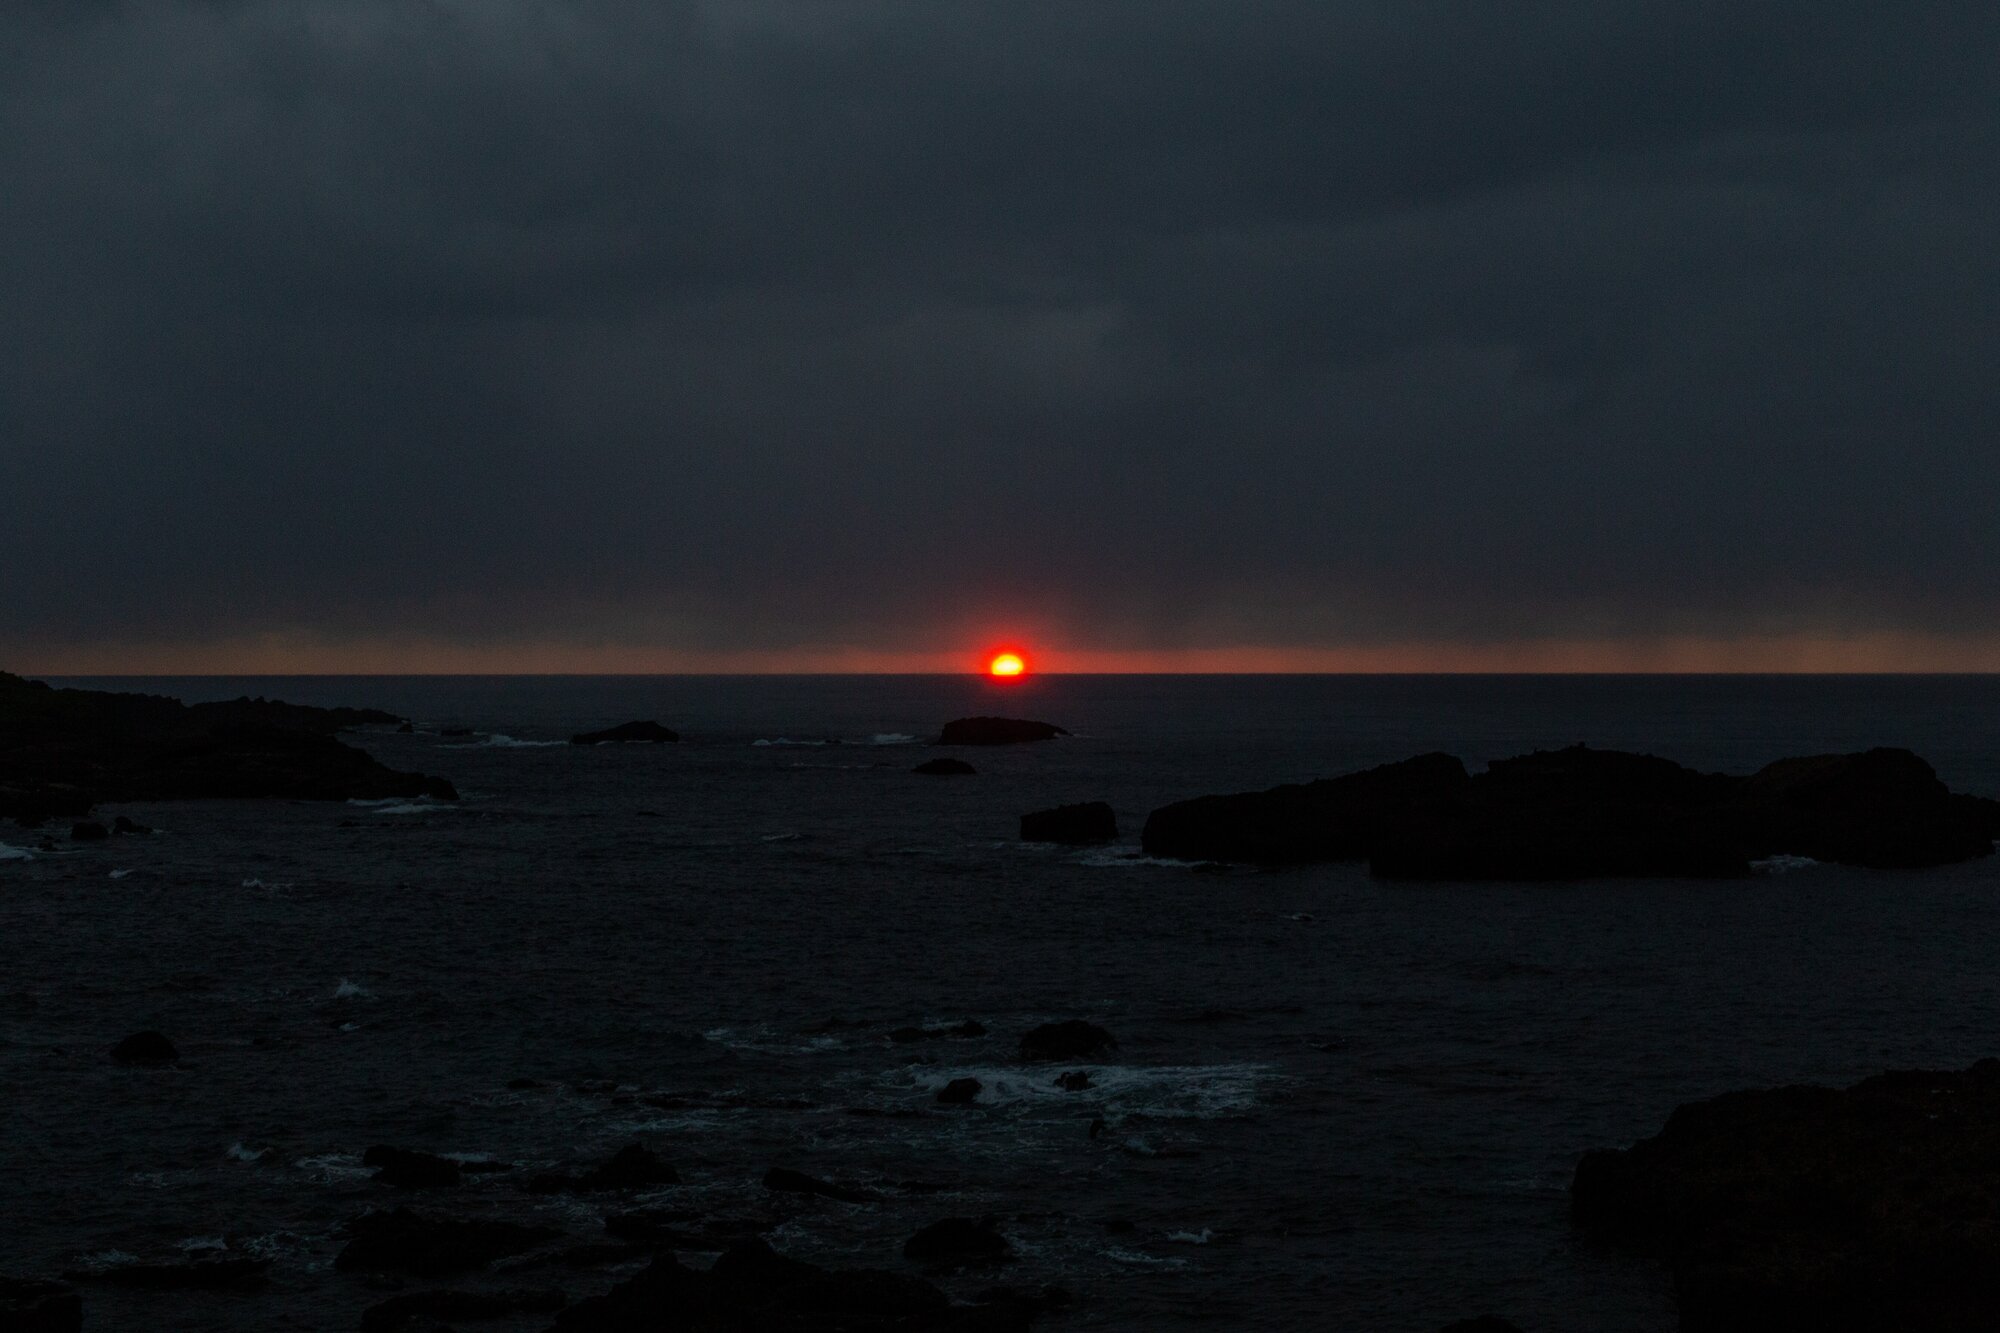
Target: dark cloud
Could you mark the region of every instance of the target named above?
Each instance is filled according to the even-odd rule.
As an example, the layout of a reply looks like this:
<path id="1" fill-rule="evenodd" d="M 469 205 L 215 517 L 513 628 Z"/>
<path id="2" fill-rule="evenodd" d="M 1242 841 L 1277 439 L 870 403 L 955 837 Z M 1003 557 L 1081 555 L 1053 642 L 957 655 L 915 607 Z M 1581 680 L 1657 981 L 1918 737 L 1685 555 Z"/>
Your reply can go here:
<path id="1" fill-rule="evenodd" d="M 2000 10 L 1985 4 L 1321 2 L 1020 4 L 610 0 L 109 0 L 13 9 L 0 34 L 0 645 L 190 639 L 287 629 L 739 648 L 822 642 L 922 645 L 990 618 L 1106 645 L 1323 644 L 1421 638 L 1983 628 L 2000 604 L 1992 497 L 1999 488 Z"/>

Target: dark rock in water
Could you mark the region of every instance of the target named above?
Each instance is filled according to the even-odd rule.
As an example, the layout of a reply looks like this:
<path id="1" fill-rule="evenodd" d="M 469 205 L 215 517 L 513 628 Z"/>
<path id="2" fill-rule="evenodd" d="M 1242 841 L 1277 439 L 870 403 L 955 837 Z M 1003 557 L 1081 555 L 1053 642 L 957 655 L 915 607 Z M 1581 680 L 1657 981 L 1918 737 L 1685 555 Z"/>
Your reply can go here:
<path id="1" fill-rule="evenodd" d="M 110 837 L 109 832 L 103 824 L 93 821 L 86 821 L 73 824 L 70 831 L 70 836 L 73 841 L 86 842 L 104 841 Z"/>
<path id="2" fill-rule="evenodd" d="M 139 835 L 150 834 L 155 831 L 149 826 L 137 823 L 125 816 L 120 815 L 116 818 L 112 827 L 112 833 L 120 835 Z"/>
<path id="3" fill-rule="evenodd" d="M 440 1188 L 460 1185 L 462 1178 L 461 1166 L 457 1161 L 421 1151 L 407 1150 L 387 1145 L 376 1145 L 367 1150 L 363 1158 L 363 1165 L 378 1168 L 374 1180 L 399 1188 Z"/>
<path id="4" fill-rule="evenodd" d="M 871 1193 L 820 1180 L 797 1171 L 783 1168 L 773 1168 L 764 1176 L 763 1183 L 766 1190 L 819 1196 L 852 1203 L 871 1202 L 875 1197 Z"/>
<path id="5" fill-rule="evenodd" d="M 987 1029 L 977 1021 L 969 1020 L 959 1024 L 935 1028 L 905 1027 L 892 1030 L 888 1035 L 890 1041 L 901 1044 L 938 1039 L 968 1039 L 982 1037 L 987 1034 Z"/>
<path id="6" fill-rule="evenodd" d="M 870 1270 L 829 1270 L 780 1256 L 759 1240 L 728 1249 L 706 1273 L 685 1268 L 670 1254 L 661 1254 L 649 1268 L 602 1296 L 581 1300 L 557 1316 L 553 1333 L 660 1333 L 664 1330 L 728 1330 L 735 1333 L 832 1333 L 838 1330 L 878 1330 L 882 1333 L 966 1333 L 993 1325 L 969 1322 L 974 1312 L 956 1308 L 933 1284 L 902 1275 Z"/>
<path id="7" fill-rule="evenodd" d="M 1071 734 L 1063 728 L 1039 721 L 990 717 L 972 717 L 955 720 L 944 725 L 937 743 L 943 745 L 970 745 L 985 746 L 1043 741 Z"/>
<path id="8" fill-rule="evenodd" d="M 405 721 L 397 726 L 396 730 L 398 734 L 414 734 L 415 728 L 411 722 Z"/>
<path id="9" fill-rule="evenodd" d="M 1020 1057 L 1026 1060 L 1066 1060 L 1086 1058 L 1116 1048 L 1116 1039 L 1106 1029 L 1082 1020 L 1067 1020 L 1037 1027 L 1023 1037 L 1020 1044 Z"/>
<path id="10" fill-rule="evenodd" d="M 1845 1090 L 1803 1086 L 1734 1093 L 1677 1108 L 1659 1135 L 1625 1150 L 1590 1152 L 1579 1163 L 1572 1186 L 1572 1213 L 1579 1227 L 1604 1239 L 1661 1255 L 1671 1268 L 1684 1331 L 1811 1328 L 1838 1333 L 1885 1329 L 1964 1331 L 1991 1328 L 2000 1302 L 2000 1238 L 1991 1201 L 2000 1195 L 2000 1060 L 1986 1059 L 1962 1072 L 1895 1072 L 1874 1077 Z"/>
<path id="11" fill-rule="evenodd" d="M 343 1271 L 401 1272 L 417 1276 L 438 1276 L 470 1270 L 533 1249 L 563 1234 L 559 1231 L 494 1220 L 471 1220 L 420 1214 L 401 1206 L 391 1212 L 370 1212 L 348 1222 L 349 1241 L 335 1259 L 335 1267 Z"/>
<path id="12" fill-rule="evenodd" d="M 1492 1315 L 1486 1315 L 1475 1318 L 1457 1321 L 1447 1326 L 1440 1333 L 1523 1333 L 1518 1327 L 1510 1322 Z"/>
<path id="13" fill-rule="evenodd" d="M 1080 845 L 1114 840 L 1118 836 L 1114 811 L 1108 803 L 1099 801 L 1069 805 L 1022 815 L 1020 821 L 1020 837 L 1022 841 Z"/>
<path id="14" fill-rule="evenodd" d="M 904 1244 L 903 1253 L 906 1258 L 925 1263 L 976 1263 L 991 1262 L 1007 1258 L 1012 1252 L 1011 1244 L 988 1222 L 959 1218 L 948 1218 L 921 1228 Z"/>
<path id="15" fill-rule="evenodd" d="M 69 1286 L 54 1281 L 0 1277 L 0 1326 L 12 1333 L 80 1333 L 82 1326 L 82 1307 L 79 1295 Z"/>
<path id="16" fill-rule="evenodd" d="M 397 1295 L 367 1308 L 361 1318 L 361 1333 L 401 1333 L 417 1320 L 496 1319 L 522 1313 L 554 1313 L 568 1304 L 565 1294 L 558 1290 L 517 1290 L 490 1292 L 435 1290 Z"/>
<path id="17" fill-rule="evenodd" d="M 918 764 L 912 771 L 917 774 L 935 776 L 967 776 L 976 775 L 977 771 L 972 765 L 962 760 L 951 757 L 940 757 Z"/>
<path id="18" fill-rule="evenodd" d="M 648 1188 L 678 1184 L 680 1179 L 673 1166 L 642 1145 L 634 1144 L 621 1149 L 607 1162 L 581 1174 L 543 1173 L 531 1178 L 525 1187 L 533 1193 L 591 1193 Z"/>
<path id="19" fill-rule="evenodd" d="M 270 1264 L 270 1260 L 245 1258 L 209 1258 L 163 1264 L 133 1263 L 65 1274 L 69 1280 L 98 1282 L 135 1289 L 165 1291 L 240 1289 L 260 1285 Z"/>
<path id="20" fill-rule="evenodd" d="M 1603 877 L 1733 878 L 1751 874 L 1752 861 L 1780 854 L 1877 867 L 1919 867 L 1988 855 L 2000 833 L 2000 803 L 1949 792 L 1921 758 L 1900 749 L 1779 761 L 1749 778 L 1696 772 L 1659 757 L 1576 747 L 1495 761 L 1474 778 L 1451 756 L 1432 755 L 1320 782 L 1179 802 L 1149 815 L 1142 845 L 1151 856 L 1276 864 L 1366 858 L 1374 875 L 1395 879 L 1552 880 Z"/>
<path id="21" fill-rule="evenodd" d="M 1084 1071 L 1070 1071 L 1059 1075 L 1055 1082 L 1058 1087 L 1066 1091 L 1079 1091 L 1086 1090 L 1092 1086 L 1090 1075 Z"/>
<path id="22" fill-rule="evenodd" d="M 188 706 L 162 696 L 61 689 L 0 672 L 0 816 L 82 814 L 95 802 L 228 798 L 330 799 L 456 798 L 448 781 L 396 772 L 333 738 L 342 727 L 397 719 L 365 710 L 320 709 L 256 699 Z"/>
<path id="23" fill-rule="evenodd" d="M 442 738 L 466 738 L 477 734 L 473 729 L 460 727 L 441 728 L 437 734 Z"/>
<path id="24" fill-rule="evenodd" d="M 679 734 L 655 721 L 635 721 L 600 731 L 575 734 L 571 739 L 572 745 L 589 746 L 610 743 L 667 743 L 680 741 Z"/>
<path id="25" fill-rule="evenodd" d="M 738 1217 L 706 1217 L 696 1210 L 683 1208 L 647 1208 L 605 1216 L 604 1230 L 621 1240 L 653 1249 L 662 1248 L 700 1252 L 718 1252 L 758 1238 L 775 1224 L 768 1220 Z"/>
<path id="26" fill-rule="evenodd" d="M 157 1067 L 175 1064 L 178 1059 L 178 1051 L 169 1039 L 157 1031 L 145 1031 L 128 1036 L 116 1044 L 109 1053 L 115 1062 L 127 1065 Z"/>
<path id="27" fill-rule="evenodd" d="M 974 1102 L 983 1089 L 983 1085 L 977 1078 L 956 1078 L 948 1082 L 936 1095 L 936 1099 L 939 1103 L 949 1105 L 966 1105 Z"/>

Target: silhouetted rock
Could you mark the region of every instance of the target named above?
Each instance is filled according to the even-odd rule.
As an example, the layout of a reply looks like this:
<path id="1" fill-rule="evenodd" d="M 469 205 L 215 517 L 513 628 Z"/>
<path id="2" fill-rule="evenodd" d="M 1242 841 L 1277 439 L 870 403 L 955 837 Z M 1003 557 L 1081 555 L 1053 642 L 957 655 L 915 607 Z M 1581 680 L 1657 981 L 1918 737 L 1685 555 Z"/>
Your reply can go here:
<path id="1" fill-rule="evenodd" d="M 1012 1246 L 990 1223 L 962 1218 L 948 1218 L 923 1227 L 907 1240 L 902 1250 L 905 1257 L 919 1262 L 957 1264 L 991 1262 L 1006 1258 L 1011 1254 Z"/>
<path id="2" fill-rule="evenodd" d="M 1087 1058 L 1115 1048 L 1118 1044 L 1112 1034 L 1103 1028 L 1082 1020 L 1067 1020 L 1037 1027 L 1023 1037 L 1020 1044 L 1020 1057 L 1026 1060 L 1069 1060 Z"/>
<path id="3" fill-rule="evenodd" d="M 560 1310 L 569 1302 L 560 1290 L 459 1291 L 453 1290 L 434 1290 L 397 1295 L 367 1308 L 361 1318 L 361 1333 L 400 1333 L 419 1320 L 496 1319 L 522 1313 L 552 1313 Z"/>
<path id="4" fill-rule="evenodd" d="M 1801 1086 L 1729 1094 L 1677 1108 L 1659 1135 L 1625 1150 L 1590 1152 L 1579 1163 L 1571 1190 L 1577 1225 L 1606 1239 L 1660 1254 L 1672 1270 L 1684 1331 L 1807 1328 L 1835 1333 L 1919 1328 L 1954 1333 L 1990 1328 L 2000 1301 L 2000 1228 L 1994 1227 L 1992 1199 L 2000 1196 L 2000 1061 L 1986 1059 L 1962 1072 L 1894 1072 L 1843 1089 Z"/>
<path id="5" fill-rule="evenodd" d="M 912 771 L 917 774 L 935 776 L 965 776 L 976 775 L 977 770 L 969 763 L 953 757 L 940 757 L 918 764 Z"/>
<path id="6" fill-rule="evenodd" d="M 1082 1091 L 1091 1087 L 1091 1079 L 1087 1071 L 1067 1071 L 1054 1080 L 1058 1087 L 1066 1091 Z"/>
<path id="7" fill-rule="evenodd" d="M 2000 802 L 1949 793 L 1925 762 L 1904 750 L 1782 760 L 1747 778 L 1701 773 L 1658 757 L 1576 747 L 1495 761 L 1474 778 L 1451 756 L 1432 755 L 1320 782 L 1181 802 L 1153 811 L 1142 840 L 1148 854 L 1189 859 L 1283 863 L 1366 858 L 1374 875 L 1396 879 L 1568 879 L 1621 876 L 1728 878 L 1749 875 L 1753 861 L 1781 854 L 1869 866 L 1917 867 L 1988 855 L 2000 833 Z"/>
<path id="8" fill-rule="evenodd" d="M 397 734 L 414 734 L 415 728 L 411 722 L 405 721 L 396 727 Z"/>
<path id="9" fill-rule="evenodd" d="M 937 744 L 945 745 L 987 746 L 1041 741 L 1071 734 L 1063 728 L 1039 721 L 990 717 L 974 717 L 955 720 L 944 725 Z"/>
<path id="10" fill-rule="evenodd" d="M 631 722 L 600 731 L 575 734 L 571 739 L 572 745 L 589 746 L 611 743 L 663 743 L 678 742 L 680 738 L 678 733 L 651 720 Z"/>
<path id="11" fill-rule="evenodd" d="M 426 1215 L 401 1207 L 389 1212 L 370 1212 L 347 1223 L 350 1239 L 334 1261 L 339 1270 L 398 1272 L 419 1276 L 439 1276 L 470 1270 L 532 1249 L 563 1234 L 558 1231 L 494 1220 L 472 1220 Z"/>
<path id="12" fill-rule="evenodd" d="M 975 1101 L 983 1089 L 983 1084 L 976 1078 L 963 1077 L 951 1080 L 936 1095 L 936 1099 L 939 1103 L 949 1105 L 967 1105 Z"/>
<path id="13" fill-rule="evenodd" d="M 895 1029 L 887 1034 L 890 1041 L 901 1044 L 938 1039 L 971 1039 L 985 1036 L 988 1030 L 977 1021 L 969 1020 L 959 1024 L 940 1027 L 904 1027 Z"/>
<path id="14" fill-rule="evenodd" d="M 1020 821 L 1020 837 L 1023 841 L 1081 845 L 1113 840 L 1118 836 L 1114 811 L 1108 803 L 1099 801 L 1069 805 L 1022 815 Z"/>
<path id="15" fill-rule="evenodd" d="M 711 1217 L 689 1208 L 644 1208 L 605 1216 L 604 1227 L 608 1233 L 622 1240 L 656 1249 L 662 1247 L 685 1251 L 718 1253 L 733 1246 L 758 1239 L 776 1223 L 765 1219 L 742 1217 Z"/>
<path id="16" fill-rule="evenodd" d="M 70 1281 L 93 1282 L 136 1289 L 163 1291 L 239 1289 L 261 1285 L 270 1260 L 239 1257 L 203 1258 L 171 1263 L 124 1263 L 64 1274 Z"/>
<path id="17" fill-rule="evenodd" d="M 457 1161 L 421 1151 L 407 1150 L 387 1145 L 376 1145 L 367 1150 L 363 1158 L 363 1165 L 378 1168 L 374 1179 L 379 1182 L 404 1189 L 452 1187 L 460 1184 L 462 1177 L 461 1167 Z"/>
<path id="18" fill-rule="evenodd" d="M 528 1181 L 526 1188 L 534 1193 L 593 1193 L 619 1190 L 651 1188 L 679 1183 L 679 1176 L 671 1165 L 643 1145 L 635 1144 L 621 1149 L 607 1162 L 581 1174 L 549 1173 L 538 1174 Z"/>
<path id="19" fill-rule="evenodd" d="M 154 831 L 151 827 L 138 823 L 122 815 L 116 818 L 112 827 L 112 833 L 120 835 L 141 835 L 150 834 Z"/>
<path id="20" fill-rule="evenodd" d="M 866 1191 L 842 1186 L 815 1178 L 797 1171 L 783 1168 L 772 1168 L 764 1177 L 763 1184 L 766 1189 L 776 1192 L 796 1193 L 831 1198 L 842 1202 L 859 1203 L 872 1201 L 875 1196 Z"/>
<path id="21" fill-rule="evenodd" d="M 111 1050 L 110 1055 L 115 1062 L 126 1065 L 158 1067 L 174 1064 L 178 1059 L 178 1053 L 173 1043 L 161 1033 L 151 1030 L 133 1034 L 119 1041 Z"/>
<path id="22" fill-rule="evenodd" d="M 73 841 L 86 842 L 106 841 L 110 835 L 106 827 L 101 823 L 94 821 L 84 821 L 73 824 L 70 831 L 70 836 Z"/>
<path id="23" fill-rule="evenodd" d="M 0 1277 L 0 1327 L 12 1333 L 80 1333 L 82 1326 L 82 1305 L 79 1295 L 69 1286 L 54 1281 Z"/>

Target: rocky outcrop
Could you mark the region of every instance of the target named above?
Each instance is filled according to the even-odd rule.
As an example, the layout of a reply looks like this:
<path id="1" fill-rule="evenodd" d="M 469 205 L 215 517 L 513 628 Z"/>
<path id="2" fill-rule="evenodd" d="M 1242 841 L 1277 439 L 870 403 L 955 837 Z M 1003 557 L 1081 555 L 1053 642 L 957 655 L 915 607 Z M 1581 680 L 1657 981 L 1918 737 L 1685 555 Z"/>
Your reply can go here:
<path id="1" fill-rule="evenodd" d="M 79 1333 L 82 1328 L 82 1307 L 80 1297 L 71 1287 L 54 1281 L 0 1277 L 0 1325 L 12 1333 Z"/>
<path id="2" fill-rule="evenodd" d="M 1022 841 L 1082 845 L 1115 840 L 1117 833 L 1115 813 L 1109 803 L 1099 801 L 1067 805 L 1022 815 L 1020 821 L 1020 837 Z"/>
<path id="3" fill-rule="evenodd" d="M 946 1105 L 969 1105 L 975 1101 L 983 1090 L 983 1085 L 979 1079 L 968 1077 L 951 1079 L 936 1095 L 936 1102 Z"/>
<path id="4" fill-rule="evenodd" d="M 614 743 L 671 743 L 680 741 L 679 734 L 657 722 L 648 720 L 631 722 L 603 730 L 572 735 L 570 744 L 580 746 L 591 746 Z"/>
<path id="5" fill-rule="evenodd" d="M 916 765 L 912 770 L 915 774 L 930 776 L 969 776 L 976 775 L 977 771 L 972 765 L 962 760 L 951 757 L 939 757 Z"/>
<path id="6" fill-rule="evenodd" d="M 1925 762 L 1904 749 L 1782 760 L 1748 777 L 1697 772 L 1660 757 L 1578 747 L 1495 761 L 1474 777 L 1452 756 L 1435 754 L 1319 782 L 1181 802 L 1153 811 L 1142 839 L 1147 854 L 1184 859 L 1276 864 L 1365 859 L 1376 876 L 1395 879 L 1551 880 L 1605 877 L 1731 878 L 1752 874 L 1752 861 L 1781 854 L 1873 867 L 1919 867 L 1989 855 L 2000 832 L 2000 802 L 1950 793 Z"/>
<path id="7" fill-rule="evenodd" d="M 456 799 L 456 791 L 443 779 L 393 771 L 333 737 L 343 727 L 395 717 L 361 710 L 327 710 L 254 699 L 189 707 L 163 696 L 55 688 L 0 672 L 0 816 L 30 821 L 85 814 L 95 802 L 230 798 L 269 798 L 323 800 L 414 798 Z"/>
<path id="8" fill-rule="evenodd" d="M 371 1212 L 348 1222 L 349 1241 L 336 1257 L 335 1268 L 345 1271 L 391 1272 L 422 1276 L 442 1276 L 480 1268 L 499 1259 L 525 1253 L 563 1234 L 557 1231 L 496 1220 L 451 1218 L 421 1214 L 404 1207 L 388 1212 Z"/>
<path id="9" fill-rule="evenodd" d="M 1102 1054 L 1116 1048 L 1118 1043 L 1109 1030 L 1082 1020 L 1067 1020 L 1036 1027 L 1022 1038 L 1019 1050 L 1021 1059 L 1032 1061 L 1055 1061 L 1083 1059 Z"/>
<path id="10" fill-rule="evenodd" d="M 944 726 L 937 743 L 943 745 L 988 746 L 1044 741 L 1071 734 L 1063 728 L 1040 721 L 981 716 L 954 720 Z"/>
<path id="11" fill-rule="evenodd" d="M 922 1263 L 943 1264 L 966 1264 L 995 1262 L 1010 1257 L 1012 1246 L 989 1221 L 975 1221 L 963 1218 L 947 1218 L 921 1228 L 907 1240 L 902 1250 L 905 1257 Z"/>
<path id="12" fill-rule="evenodd" d="M 1682 1329 L 1694 1333 L 1799 1327 L 1841 1333 L 1894 1328 L 1960 1333 L 1989 1328 L 2000 1301 L 2000 1229 L 1994 1226 L 1992 1200 L 2000 1196 L 2000 1060 L 1988 1059 L 1962 1072 L 1890 1072 L 1842 1090 L 1805 1086 L 1733 1093 L 1676 1109 L 1660 1134 L 1629 1149 L 1588 1153 L 1578 1165 L 1572 1187 L 1573 1217 L 1586 1233 L 1662 1256 L 1672 1270 Z"/>

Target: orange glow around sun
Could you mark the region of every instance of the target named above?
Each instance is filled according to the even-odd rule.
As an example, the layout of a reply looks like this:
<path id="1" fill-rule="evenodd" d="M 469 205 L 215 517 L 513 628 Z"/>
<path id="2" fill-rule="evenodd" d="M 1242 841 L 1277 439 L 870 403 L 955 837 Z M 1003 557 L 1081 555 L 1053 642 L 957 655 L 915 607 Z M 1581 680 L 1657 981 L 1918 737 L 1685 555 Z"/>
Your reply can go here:
<path id="1" fill-rule="evenodd" d="M 995 655 L 988 663 L 988 673 L 995 678 L 1012 678 L 1022 676 L 1026 670 L 1026 664 L 1021 656 L 1012 652 L 1005 652 Z"/>

